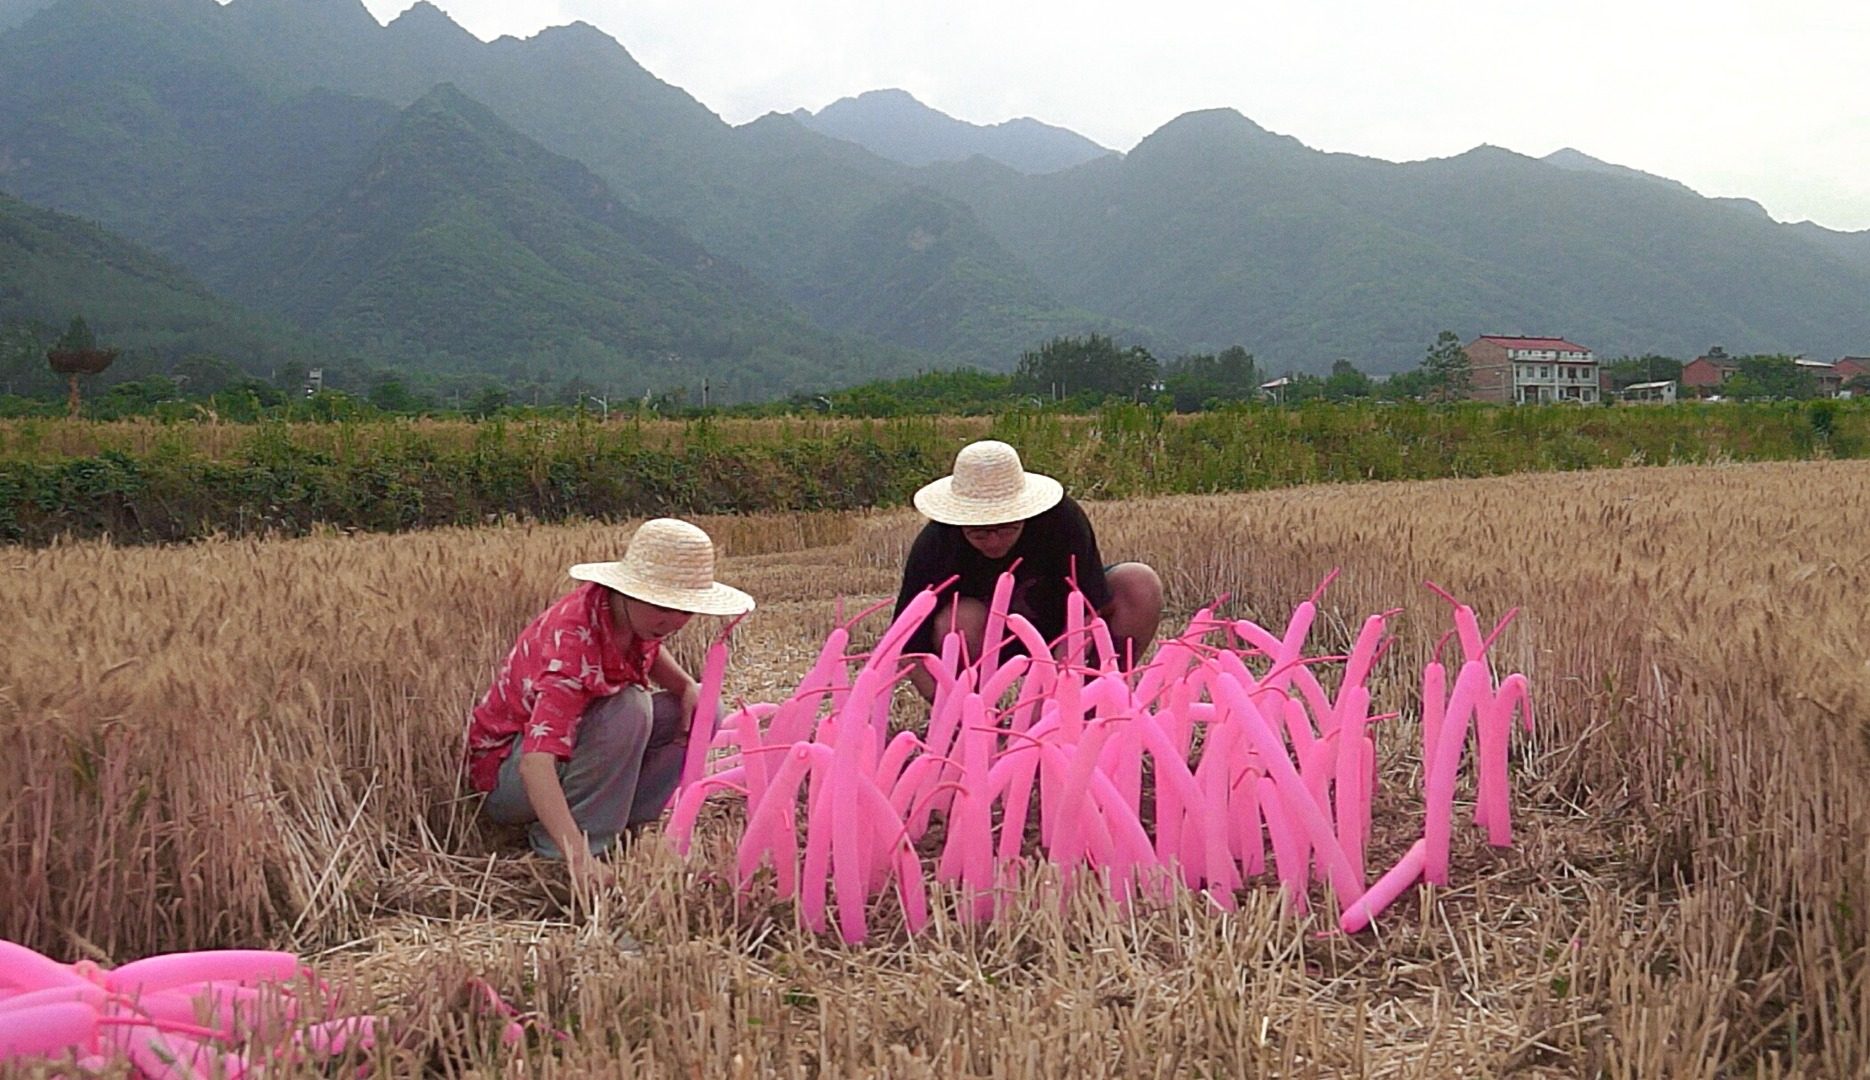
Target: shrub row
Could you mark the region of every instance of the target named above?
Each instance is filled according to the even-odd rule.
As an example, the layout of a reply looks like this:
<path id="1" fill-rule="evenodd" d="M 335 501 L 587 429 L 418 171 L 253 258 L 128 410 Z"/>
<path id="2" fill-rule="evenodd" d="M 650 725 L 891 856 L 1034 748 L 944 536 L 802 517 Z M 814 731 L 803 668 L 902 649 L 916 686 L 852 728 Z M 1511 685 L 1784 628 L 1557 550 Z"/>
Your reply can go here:
<path id="1" fill-rule="evenodd" d="M 1029 467 L 1056 475 L 1081 498 L 1241 490 L 1306 483 L 1459 477 L 1642 464 L 1858 456 L 1870 445 L 1870 409 L 1858 402 L 1651 409 L 1317 406 L 1294 409 L 1249 408 L 1183 417 L 1139 407 L 1112 407 L 1090 416 L 1018 412 L 971 422 L 869 421 L 776 439 L 771 425 L 745 431 L 703 421 L 649 440 L 640 429 L 576 421 L 481 425 L 466 433 L 386 422 L 333 434 L 321 426 L 272 423 L 253 427 L 231 454 L 205 453 L 182 431 L 144 452 L 108 448 L 79 457 L 27 452 L 16 432 L 12 457 L 0 457 L 0 541 L 41 545 L 61 536 L 109 536 L 126 543 L 183 541 L 209 535 L 302 534 L 317 526 L 382 531 L 482 522 L 511 515 L 539 520 L 820 509 L 842 510 L 902 504 L 918 485 L 945 472 L 960 441 L 985 435 L 1019 446 Z"/>

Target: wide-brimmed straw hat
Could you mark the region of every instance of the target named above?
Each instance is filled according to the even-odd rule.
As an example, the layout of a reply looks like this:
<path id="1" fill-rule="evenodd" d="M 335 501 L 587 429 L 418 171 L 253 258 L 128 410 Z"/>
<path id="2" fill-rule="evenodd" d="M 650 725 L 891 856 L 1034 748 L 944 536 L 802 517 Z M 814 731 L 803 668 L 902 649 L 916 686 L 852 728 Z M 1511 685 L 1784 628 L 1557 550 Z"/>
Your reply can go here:
<path id="1" fill-rule="evenodd" d="M 939 523 L 961 526 L 980 526 L 1004 524 L 1024 520 L 1054 507 L 1063 497 L 1063 486 L 1052 477 L 1025 471 L 1015 448 L 998 440 L 982 440 L 964 446 L 956 456 L 953 474 L 923 486 L 914 496 L 914 504 L 924 515 Z"/>
<path id="2" fill-rule="evenodd" d="M 703 529 L 680 519 L 660 518 L 646 521 L 636 530 L 621 561 L 573 565 L 568 572 L 573 579 L 595 582 L 634 598 L 671 609 L 707 615 L 736 615 L 753 610 L 755 602 L 747 593 L 714 580 L 714 546 Z"/>

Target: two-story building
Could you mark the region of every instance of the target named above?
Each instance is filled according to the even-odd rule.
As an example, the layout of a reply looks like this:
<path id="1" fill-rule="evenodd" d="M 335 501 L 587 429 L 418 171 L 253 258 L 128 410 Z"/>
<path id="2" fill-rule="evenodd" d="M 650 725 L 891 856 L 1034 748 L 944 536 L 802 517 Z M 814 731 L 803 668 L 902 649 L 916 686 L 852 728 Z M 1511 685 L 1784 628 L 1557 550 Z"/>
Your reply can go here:
<path id="1" fill-rule="evenodd" d="M 1713 391 L 1739 370 L 1738 359 L 1727 355 L 1722 346 L 1711 346 L 1707 354 L 1697 357 L 1683 366 L 1681 380 L 1682 388 L 1702 393 Z"/>
<path id="2" fill-rule="evenodd" d="M 1591 404 L 1601 401 L 1600 367 L 1593 351 L 1563 339 L 1498 335 L 1483 335 L 1465 347 L 1470 367 L 1470 398 L 1502 404 L 1572 402 Z"/>

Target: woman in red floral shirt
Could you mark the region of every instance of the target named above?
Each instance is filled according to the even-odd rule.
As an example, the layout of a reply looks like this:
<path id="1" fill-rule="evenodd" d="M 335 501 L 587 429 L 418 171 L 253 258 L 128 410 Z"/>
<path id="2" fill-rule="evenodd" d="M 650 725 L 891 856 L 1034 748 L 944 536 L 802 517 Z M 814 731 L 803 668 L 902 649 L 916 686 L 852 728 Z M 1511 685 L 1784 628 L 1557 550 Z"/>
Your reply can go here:
<path id="1" fill-rule="evenodd" d="M 705 532 L 688 522 L 666 518 L 647 521 L 636 531 L 621 562 L 573 565 L 569 576 L 583 582 L 526 626 L 471 715 L 467 737 L 466 773 L 471 787 L 488 795 L 483 810 L 498 824 L 530 824 L 530 846 L 544 858 L 565 858 L 575 881 L 610 881 L 611 870 L 598 861 L 624 829 L 659 817 L 679 781 L 698 695 L 698 684 L 660 644 L 697 614 L 736 615 L 753 609 L 754 600 L 742 591 L 714 581 L 714 547 Z"/>

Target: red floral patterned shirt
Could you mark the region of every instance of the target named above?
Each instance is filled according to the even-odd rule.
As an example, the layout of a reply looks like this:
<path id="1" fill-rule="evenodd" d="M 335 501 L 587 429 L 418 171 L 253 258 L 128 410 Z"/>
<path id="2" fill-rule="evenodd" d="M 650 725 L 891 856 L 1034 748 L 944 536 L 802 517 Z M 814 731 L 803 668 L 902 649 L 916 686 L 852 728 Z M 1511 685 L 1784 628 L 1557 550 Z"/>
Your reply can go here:
<path id="1" fill-rule="evenodd" d="M 571 591 L 524 628 L 499 670 L 490 688 L 471 712 L 467 736 L 466 770 L 470 784 L 476 791 L 491 791 L 518 735 L 520 752 L 546 752 L 563 761 L 571 756 L 583 711 L 592 700 L 612 695 L 631 685 L 645 685 L 660 644 L 634 640 L 626 651 L 613 631 L 608 600 L 610 589 L 588 581 Z"/>

